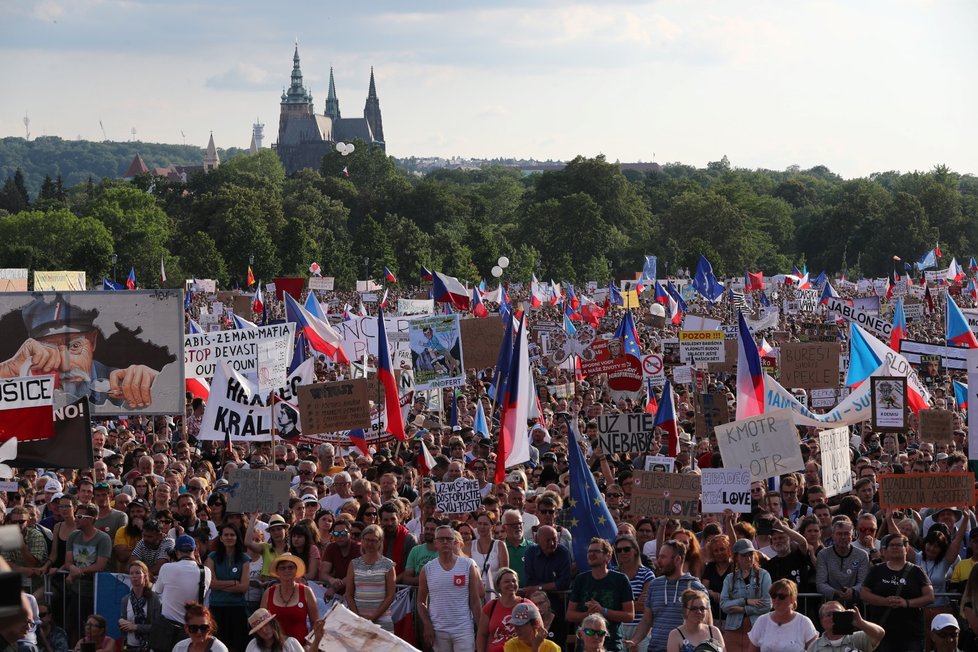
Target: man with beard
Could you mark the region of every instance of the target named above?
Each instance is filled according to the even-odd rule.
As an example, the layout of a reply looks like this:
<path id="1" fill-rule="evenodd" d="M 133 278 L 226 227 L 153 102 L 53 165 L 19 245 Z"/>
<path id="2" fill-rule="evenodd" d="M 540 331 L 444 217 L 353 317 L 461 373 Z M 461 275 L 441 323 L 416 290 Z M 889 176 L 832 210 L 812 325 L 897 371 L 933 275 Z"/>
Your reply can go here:
<path id="1" fill-rule="evenodd" d="M 670 539 L 660 547 L 657 554 L 657 563 L 660 573 L 649 585 L 642 620 L 633 634 L 632 640 L 625 642 L 631 652 L 638 652 L 638 645 L 651 631 L 652 635 L 647 652 L 665 652 L 669 634 L 674 629 L 682 625 L 684 618 L 681 596 L 684 591 L 691 589 L 702 592 L 704 596 L 708 595 L 705 586 L 696 578 L 688 573 L 683 573 L 683 567 L 687 549 L 683 543 Z M 712 613 L 707 609 L 705 622 L 712 624 Z"/>
<path id="2" fill-rule="evenodd" d="M 607 650 L 622 650 L 621 623 L 630 623 L 635 618 L 634 599 L 628 577 L 622 573 L 609 569 L 608 565 L 614 549 L 608 541 L 595 537 L 589 543 L 587 553 L 589 572 L 581 572 L 574 580 L 569 598 L 566 617 L 569 622 L 580 622 L 593 613 L 600 613 L 608 623 L 608 634 L 605 640 Z"/>
<path id="3" fill-rule="evenodd" d="M 435 544 L 435 530 L 444 523 L 439 519 L 432 517 L 425 522 L 423 530 L 423 545 L 418 545 L 411 549 L 406 562 L 404 575 L 400 581 L 405 584 L 417 585 L 421 570 L 427 563 L 438 556 L 438 549 Z"/>
<path id="4" fill-rule="evenodd" d="M 130 560 L 138 560 L 144 562 L 149 568 L 154 578 L 157 576 L 162 566 L 169 561 L 174 548 L 174 539 L 164 536 L 164 527 L 155 519 L 144 521 L 141 539 L 135 546 L 130 556 Z"/>
<path id="5" fill-rule="evenodd" d="M 113 555 L 119 569 L 125 568 L 136 546 L 142 539 L 143 527 L 148 515 L 149 507 L 145 500 L 138 498 L 131 501 L 128 507 L 128 524 L 117 531 L 114 540 Z"/>
<path id="6" fill-rule="evenodd" d="M 394 502 L 384 503 L 379 509 L 380 521 L 384 534 L 383 555 L 394 562 L 397 575 L 397 581 L 401 582 L 405 573 L 406 563 L 411 550 L 417 545 L 417 541 L 399 521 L 399 508 Z"/>
<path id="7" fill-rule="evenodd" d="M 815 590 L 813 568 L 809 554 L 807 540 L 798 532 L 776 520 L 771 538 L 771 547 L 775 554 L 762 563 L 762 567 L 770 574 L 772 583 L 780 579 L 787 579 L 793 581 L 798 587 L 799 593 L 809 593 Z M 816 615 L 814 609 L 808 609 L 806 601 L 800 610 L 810 617 Z"/>

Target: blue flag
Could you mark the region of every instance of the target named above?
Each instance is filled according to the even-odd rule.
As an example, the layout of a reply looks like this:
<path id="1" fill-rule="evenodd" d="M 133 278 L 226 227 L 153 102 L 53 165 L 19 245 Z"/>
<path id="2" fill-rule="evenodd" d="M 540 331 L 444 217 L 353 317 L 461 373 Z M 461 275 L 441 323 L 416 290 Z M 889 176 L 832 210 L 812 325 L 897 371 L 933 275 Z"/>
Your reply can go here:
<path id="1" fill-rule="evenodd" d="M 103 280 L 103 291 L 120 291 L 124 289 L 120 284 L 111 281 L 104 277 Z M 190 306 L 185 304 L 185 306 L 188 310 Z"/>
<path id="2" fill-rule="evenodd" d="M 474 419 L 473 428 L 476 433 L 487 439 L 490 437 L 490 433 L 486 418 L 484 406 L 481 400 L 476 400 L 476 414 Z"/>
<path id="3" fill-rule="evenodd" d="M 493 390 L 492 394 L 496 406 L 501 406 L 504 396 L 509 374 L 509 368 L 512 356 L 513 348 L 513 338 L 512 319 L 505 316 L 503 320 L 504 326 L 504 335 L 497 361 L 493 378 Z"/>
<path id="4" fill-rule="evenodd" d="M 639 338 L 630 310 L 626 310 L 624 315 L 615 332 L 615 337 L 623 340 L 623 348 L 626 354 L 636 357 L 641 361 L 642 355 Z"/>
<path id="5" fill-rule="evenodd" d="M 657 257 L 655 256 L 645 255 L 645 263 L 643 269 L 642 279 L 644 280 L 653 281 L 657 279 Z"/>
<path id="6" fill-rule="evenodd" d="M 694 278 L 692 284 L 693 288 L 712 303 L 722 296 L 724 289 L 722 285 L 715 278 L 711 263 L 701 254 L 698 263 Z"/>
<path id="7" fill-rule="evenodd" d="M 293 356 L 288 371 L 290 375 L 308 358 L 307 348 L 307 341 L 304 333 L 300 332 L 295 339 Z"/>
<path id="8" fill-rule="evenodd" d="M 937 257 L 935 249 L 931 249 L 920 258 L 915 264 L 918 271 L 936 268 L 937 266 Z"/>
<path id="9" fill-rule="evenodd" d="M 611 516 L 605 501 L 588 466 L 578 443 L 581 439 L 573 419 L 567 419 L 569 434 L 568 458 L 570 477 L 570 496 L 566 502 L 567 508 L 565 523 L 569 528 L 572 536 L 573 556 L 579 569 L 588 568 L 587 551 L 592 537 L 599 537 L 613 542 L 617 534 L 617 526 Z"/>

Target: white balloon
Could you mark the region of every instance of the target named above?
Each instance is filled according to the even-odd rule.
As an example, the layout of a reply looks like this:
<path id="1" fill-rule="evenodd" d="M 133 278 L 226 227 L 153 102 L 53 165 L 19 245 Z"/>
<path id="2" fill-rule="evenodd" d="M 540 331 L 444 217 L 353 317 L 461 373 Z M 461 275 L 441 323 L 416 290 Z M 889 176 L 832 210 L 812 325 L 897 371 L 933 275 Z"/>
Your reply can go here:
<path id="1" fill-rule="evenodd" d="M 337 152 L 343 153 L 347 145 L 343 142 L 341 141 L 336 143 L 335 148 Z"/>
<path id="2" fill-rule="evenodd" d="M 498 278 L 502 276 L 503 272 L 503 270 L 500 266 L 496 265 L 491 270 L 491 274 L 494 278 Z"/>
<path id="3" fill-rule="evenodd" d="M 355 145 L 351 143 L 346 145 L 348 153 L 353 153 L 351 152 L 355 151 Z"/>
<path id="4" fill-rule="evenodd" d="M 510 262 L 508 258 L 505 256 L 501 256 L 498 260 L 497 262 L 498 266 L 504 269 L 507 268 Z"/>

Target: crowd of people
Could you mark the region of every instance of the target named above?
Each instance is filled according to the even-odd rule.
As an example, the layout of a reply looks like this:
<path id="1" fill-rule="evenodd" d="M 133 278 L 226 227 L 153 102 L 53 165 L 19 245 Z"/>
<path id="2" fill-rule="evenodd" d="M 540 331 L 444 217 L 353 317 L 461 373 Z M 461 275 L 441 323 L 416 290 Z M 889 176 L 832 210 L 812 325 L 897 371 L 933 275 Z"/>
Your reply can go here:
<path id="1" fill-rule="evenodd" d="M 447 426 L 451 396 L 419 396 L 409 412 L 406 441 L 374 443 L 366 456 L 356 446 L 294 439 L 225 444 L 195 439 L 206 404 L 189 396 L 184 416 L 120 418 L 93 423 L 94 467 L 79 469 L 18 469 L 18 491 L 4 495 L 3 523 L 20 527 L 20 545 L 2 554 L 20 580 L 24 600 L 15 613 L 0 609 L 0 631 L 9 649 L 60 651 L 71 649 L 272 652 L 316 649 L 323 635 L 321 604 L 336 602 L 423 650 L 505 652 L 570 649 L 642 652 L 854 650 L 902 651 L 974 649 L 978 624 L 978 522 L 970 506 L 916 510 L 879 508 L 879 475 L 967 470 L 966 422 L 949 383 L 961 372 L 939 368 L 925 377 L 935 406 L 956 411 L 951 443 L 923 442 L 913 428 L 883 434 L 866 423 L 852 427 L 852 492 L 827 498 L 823 488 L 816 428 L 797 429 L 805 466 L 768 483 L 752 483 L 750 513 L 705 513 L 691 519 L 652 518 L 630 510 L 634 475 L 648 455 L 666 452 L 663 433 L 656 431 L 651 449 L 640 455 L 604 454 L 596 443 L 598 416 L 645 409 L 644 393 L 616 397 L 602 376 L 575 378 L 575 371 L 553 365 L 536 347 L 532 362 L 541 412 L 531 425 L 531 460 L 496 482 L 496 443 L 474 432 L 477 403 L 493 416 L 492 369 L 470 369 L 457 397 L 457 425 Z M 723 464 L 715 435 L 696 430 L 696 393 L 717 391 L 736 403 L 735 375 L 699 371 L 695 383 L 675 387 L 680 436 L 674 471 L 687 474 Z M 589 538 L 586 568 L 575 564 L 571 542 L 584 534 L 569 517 L 568 450 L 580 445 L 618 532 L 612 539 Z M 231 512 L 226 473 L 237 468 L 285 470 L 293 477 L 287 511 L 278 514 Z M 478 510 L 458 515 L 438 512 L 433 483 L 464 477 L 478 481 L 482 497 Z M 130 588 L 119 606 L 119 642 L 108 636 L 109 623 L 96 610 L 95 575 L 108 572 L 127 575 Z M 778 328 L 759 334 L 776 346 L 825 334 L 825 312 L 783 314 Z M 645 295 L 634 315 L 643 352 L 657 351 L 678 329 L 653 311 Z M 941 341 L 940 310 L 910 324 L 911 338 Z M 690 311 L 734 324 L 735 312 L 726 299 L 713 305 L 690 299 Z M 316 372 L 320 381 L 348 377 L 351 370 L 320 359 Z M 563 317 L 559 305 L 527 312 L 530 325 Z M 613 333 L 622 312 L 614 308 L 594 323 L 599 334 Z M 434 456 L 434 468 L 424 476 L 421 441 Z M 528 297 L 510 288 L 514 308 Z M 583 436 L 577 442 L 565 414 Z"/>

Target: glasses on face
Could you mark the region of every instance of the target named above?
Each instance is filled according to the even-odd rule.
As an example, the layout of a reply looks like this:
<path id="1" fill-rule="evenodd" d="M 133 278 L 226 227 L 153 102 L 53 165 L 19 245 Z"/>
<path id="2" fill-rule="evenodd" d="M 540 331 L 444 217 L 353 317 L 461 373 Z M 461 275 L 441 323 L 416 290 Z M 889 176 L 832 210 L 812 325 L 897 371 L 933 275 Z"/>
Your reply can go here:
<path id="1" fill-rule="evenodd" d="M 777 600 L 785 600 L 789 598 L 789 594 L 785 593 L 778 593 L 774 594 L 771 594 L 772 599 Z"/>
<path id="2" fill-rule="evenodd" d="M 609 496 L 607 497 L 616 498 L 621 498 L 625 494 L 616 492 L 615 493 L 611 493 L 607 494 Z"/>
<path id="3" fill-rule="evenodd" d="M 697 613 L 704 613 L 708 611 L 708 608 L 704 606 L 694 606 L 692 607 L 687 607 L 688 611 L 691 611 Z"/>
<path id="4" fill-rule="evenodd" d="M 207 633 L 211 627 L 208 624 L 187 624 L 186 627 L 189 633 Z"/>
<path id="5" fill-rule="evenodd" d="M 861 534 L 866 534 L 875 533 L 877 529 L 874 527 L 859 527 L 858 530 Z"/>
<path id="6" fill-rule="evenodd" d="M 453 537 L 436 537 L 435 540 L 437 542 L 451 542 L 455 540 L 455 538 Z"/>
<path id="7" fill-rule="evenodd" d="M 591 549 L 587 550 L 587 555 L 601 555 L 605 554 L 604 550 L 602 549 Z"/>
<path id="8" fill-rule="evenodd" d="M 538 509 L 538 512 L 542 514 L 555 514 L 557 510 L 553 509 Z"/>
<path id="9" fill-rule="evenodd" d="M 624 554 L 629 553 L 633 550 L 632 549 L 629 545 L 629 547 L 616 548 L 615 551 L 618 554 Z"/>
<path id="10" fill-rule="evenodd" d="M 345 530 L 334 530 L 331 532 L 332 536 L 339 537 L 347 536 L 351 533 Z"/>
<path id="11" fill-rule="evenodd" d="M 604 638 L 607 634 L 607 632 L 602 630 L 597 630 L 589 628 L 584 628 L 583 631 L 585 635 L 590 636 L 596 636 L 600 638 Z"/>
<path id="12" fill-rule="evenodd" d="M 75 518 L 78 519 L 93 519 L 96 517 L 95 516 L 87 514 L 76 514 Z"/>

